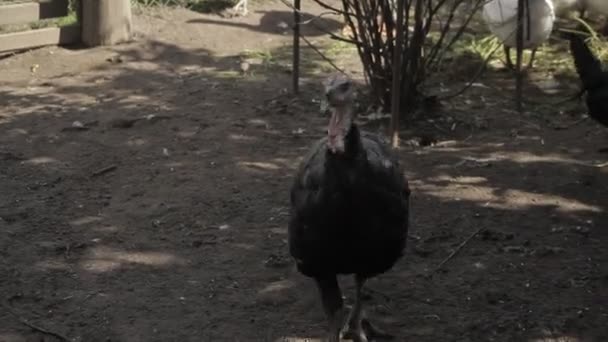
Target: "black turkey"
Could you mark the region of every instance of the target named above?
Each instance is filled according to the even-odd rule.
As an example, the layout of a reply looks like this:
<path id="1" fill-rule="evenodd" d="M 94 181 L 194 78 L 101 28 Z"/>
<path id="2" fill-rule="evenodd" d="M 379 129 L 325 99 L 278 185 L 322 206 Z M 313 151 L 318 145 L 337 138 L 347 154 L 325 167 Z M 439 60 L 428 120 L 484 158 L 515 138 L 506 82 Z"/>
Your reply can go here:
<path id="1" fill-rule="evenodd" d="M 291 189 L 290 197 L 291 205 L 289 224 L 289 249 L 300 272 L 316 281 L 329 325 L 328 341 L 339 342 L 344 316 L 344 308 L 341 290 L 336 276 L 343 274 L 353 274 L 356 282 L 356 295 L 354 304 L 349 316 L 344 336 L 359 342 L 368 342 L 368 334 L 379 333 L 363 316 L 361 298 L 362 288 L 366 280 L 389 270 L 402 256 L 405 250 L 408 227 L 410 190 L 397 156 L 378 136 L 360 131 L 354 121 L 354 88 L 351 80 L 343 75 L 329 77 L 325 84 L 325 94 L 331 113 L 327 136 L 316 142 L 300 166 Z"/>
<path id="2" fill-rule="evenodd" d="M 585 42 L 584 38 L 577 34 L 572 33 L 568 35 L 570 42 L 570 48 L 574 61 L 576 69 L 583 86 L 583 90 L 587 92 L 586 103 L 590 117 L 606 127 L 608 127 L 608 72 L 604 71 L 601 63 L 594 55 Z"/>

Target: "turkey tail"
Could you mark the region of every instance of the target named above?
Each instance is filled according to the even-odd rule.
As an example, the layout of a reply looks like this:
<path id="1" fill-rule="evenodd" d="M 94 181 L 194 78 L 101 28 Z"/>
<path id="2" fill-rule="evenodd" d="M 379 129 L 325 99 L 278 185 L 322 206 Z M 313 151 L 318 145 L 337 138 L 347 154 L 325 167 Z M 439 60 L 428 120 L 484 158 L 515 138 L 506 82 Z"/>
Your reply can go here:
<path id="1" fill-rule="evenodd" d="M 601 83 L 602 71 L 602 66 L 600 61 L 595 57 L 593 53 L 587 45 L 583 37 L 576 34 L 569 35 L 571 53 L 574 59 L 574 63 L 578 74 L 582 82 L 585 89 L 588 90 Z"/>

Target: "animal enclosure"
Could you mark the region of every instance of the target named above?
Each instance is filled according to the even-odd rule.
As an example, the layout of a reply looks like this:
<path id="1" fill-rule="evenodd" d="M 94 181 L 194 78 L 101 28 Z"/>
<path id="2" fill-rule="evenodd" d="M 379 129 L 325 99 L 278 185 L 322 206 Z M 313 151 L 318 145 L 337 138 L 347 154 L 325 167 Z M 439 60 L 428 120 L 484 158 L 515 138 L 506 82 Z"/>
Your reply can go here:
<path id="1" fill-rule="evenodd" d="M 80 41 L 80 25 L 77 24 L 60 27 L 52 27 L 7 33 L 0 35 L 0 52 L 6 52 L 50 45 L 66 45 L 76 43 Z M 68 15 L 69 11 L 69 0 L 48 0 L 39 2 L 18 2 L 0 5 L 0 25 L 25 24 L 45 19 L 50 19 L 63 17 Z"/>
<path id="2" fill-rule="evenodd" d="M 299 163 L 316 140 L 327 135 L 329 116 L 321 112 L 324 95 L 321 80 L 334 69 L 302 40 L 299 95 L 290 95 L 293 11 L 278 0 L 252 1 L 249 16 L 224 17 L 181 7 L 133 7 L 134 42 L 107 47 L 75 51 L 51 46 L 0 58 L 0 342 L 166 342 L 289 342 L 320 341 L 326 334 L 326 320 L 314 282 L 298 273 L 287 247 L 289 191 Z M 605 128 L 585 116 L 585 103 L 567 100 L 581 85 L 565 40 L 557 38 L 539 49 L 537 63 L 524 81 L 526 97 L 543 103 L 526 102 L 523 115 L 512 110 L 513 75 L 504 68 L 501 55 L 488 61 L 486 72 L 465 92 L 433 110 L 432 120 L 417 120 L 400 131 L 400 156 L 412 189 L 411 218 L 405 257 L 389 272 L 368 282 L 363 299 L 368 317 L 383 330 L 396 336 L 393 341 L 440 342 L 608 342 L 608 178 L 607 155 L 595 151 L 608 145 Z M 334 41 L 314 26 L 302 24 L 300 31 L 340 68 L 356 79 L 360 130 L 372 133 L 386 131 L 388 117 L 367 110 L 360 59 L 353 45 Z M 462 89 L 497 44 L 487 43 L 488 30 L 479 16 L 450 58 L 446 73 L 437 75 L 439 95 Z M 344 23 L 340 15 L 318 17 L 327 10 L 312 2 L 302 2 L 301 22 L 313 20 L 324 30 L 339 33 Z M 346 304 L 352 304 L 356 289 L 351 278 L 342 280 Z"/>
<path id="3" fill-rule="evenodd" d="M 76 19 L 74 23 L 69 20 L 65 23 L 51 27 L 23 30 L 18 30 L 0 35 L 0 53 L 52 45 L 66 45 L 82 43 L 88 46 L 111 45 L 129 40 L 131 35 L 131 5 L 129 0 L 83 0 L 73 1 L 75 14 L 70 11 L 70 0 L 44 0 L 27 2 L 17 1 L 11 1 L 11 3 L 0 5 L 0 25 L 25 25 L 34 23 L 37 25 L 41 20 L 63 18 L 69 15 L 75 15 Z"/>

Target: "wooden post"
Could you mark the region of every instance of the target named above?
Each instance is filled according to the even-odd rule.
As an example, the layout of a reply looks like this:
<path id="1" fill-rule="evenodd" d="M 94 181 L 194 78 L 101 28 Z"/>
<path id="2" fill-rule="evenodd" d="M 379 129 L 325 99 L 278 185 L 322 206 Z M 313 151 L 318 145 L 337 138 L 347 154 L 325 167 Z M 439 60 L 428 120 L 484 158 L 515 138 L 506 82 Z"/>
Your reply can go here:
<path id="1" fill-rule="evenodd" d="M 294 0 L 294 24 L 293 31 L 294 29 L 293 42 L 293 61 L 292 65 L 293 73 L 293 93 L 296 94 L 299 92 L 299 74 L 300 52 L 300 8 L 301 10 L 300 0 Z"/>
<path id="2" fill-rule="evenodd" d="M 82 40 L 84 44 L 90 46 L 111 45 L 131 40 L 132 24 L 132 17 L 130 0 L 81 0 L 81 6 L 82 20 L 81 24 L 82 30 Z"/>

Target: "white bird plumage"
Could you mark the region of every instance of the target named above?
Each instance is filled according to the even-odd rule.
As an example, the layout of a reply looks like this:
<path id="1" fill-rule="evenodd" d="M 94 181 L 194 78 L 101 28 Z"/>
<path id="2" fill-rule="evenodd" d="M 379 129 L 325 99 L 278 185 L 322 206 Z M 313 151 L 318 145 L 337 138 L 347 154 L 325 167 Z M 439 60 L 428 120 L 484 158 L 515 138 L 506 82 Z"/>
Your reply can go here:
<path id="1" fill-rule="evenodd" d="M 483 17 L 491 32 L 495 35 L 507 46 L 512 47 L 516 47 L 517 13 L 517 0 L 492 0 L 483 6 Z M 547 40 L 551 33 L 555 19 L 554 7 L 552 1 L 548 0 L 533 0 L 529 2 L 530 16 L 530 28 L 528 37 L 528 24 L 524 13 L 524 48 L 532 48 L 537 47 Z"/>
<path id="2" fill-rule="evenodd" d="M 509 54 L 509 49 L 516 47 L 517 27 L 517 8 L 518 0 L 492 0 L 484 5 L 482 13 L 483 18 L 492 33 L 504 44 L 507 57 L 507 65 L 512 68 L 512 65 Z M 555 20 L 555 12 L 552 0 L 529 0 L 528 6 L 530 14 L 528 21 L 527 8 L 524 8 L 524 21 L 523 26 L 524 34 L 523 49 L 532 49 L 532 56 L 529 64 L 531 67 L 536 49 L 548 39 L 552 31 Z"/>

